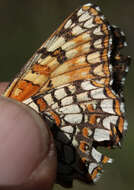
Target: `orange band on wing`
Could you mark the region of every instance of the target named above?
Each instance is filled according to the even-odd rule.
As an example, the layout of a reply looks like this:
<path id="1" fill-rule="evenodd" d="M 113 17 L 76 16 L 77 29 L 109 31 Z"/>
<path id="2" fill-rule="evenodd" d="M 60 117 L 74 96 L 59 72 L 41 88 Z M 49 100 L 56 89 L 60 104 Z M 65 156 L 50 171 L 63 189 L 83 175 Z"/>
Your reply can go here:
<path id="1" fill-rule="evenodd" d="M 35 73 L 36 72 L 40 74 L 49 75 L 51 73 L 51 69 L 47 66 L 39 65 L 40 64 L 35 64 L 35 66 L 34 64 L 32 69 Z"/>
<path id="2" fill-rule="evenodd" d="M 90 116 L 90 118 L 89 123 L 93 125 L 96 123 L 96 114 L 94 114 Z"/>
<path id="3" fill-rule="evenodd" d="M 10 97 L 19 101 L 22 101 L 30 97 L 36 93 L 39 89 L 39 86 L 38 85 L 34 85 L 30 82 L 24 81 L 25 80 L 20 80 L 17 84 L 13 91 L 10 95 L 9 97 Z"/>
<path id="4" fill-rule="evenodd" d="M 115 110 L 118 115 L 121 115 L 120 106 L 120 104 L 118 100 L 115 100 Z"/>
<path id="5" fill-rule="evenodd" d="M 52 111 L 50 111 L 50 113 L 52 117 L 57 125 L 58 126 L 59 126 L 61 122 L 60 119 L 57 114 L 56 114 Z"/>
<path id="6" fill-rule="evenodd" d="M 121 134 L 122 133 L 123 133 L 124 120 L 122 117 L 120 117 L 119 122 L 118 128 Z"/>
<path id="7" fill-rule="evenodd" d="M 46 108 L 46 103 L 42 100 L 44 99 L 40 98 L 37 100 L 37 103 L 41 112 L 45 110 Z"/>
<path id="8" fill-rule="evenodd" d="M 117 98 L 116 97 L 110 89 L 106 87 L 105 89 L 108 96 L 109 97 L 113 99 Z"/>

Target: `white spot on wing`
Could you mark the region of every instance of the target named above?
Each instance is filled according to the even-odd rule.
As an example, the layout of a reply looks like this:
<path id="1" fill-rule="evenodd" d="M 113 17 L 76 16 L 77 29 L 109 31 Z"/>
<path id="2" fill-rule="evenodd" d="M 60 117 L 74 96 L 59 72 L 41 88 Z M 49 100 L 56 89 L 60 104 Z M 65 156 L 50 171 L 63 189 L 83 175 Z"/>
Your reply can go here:
<path id="1" fill-rule="evenodd" d="M 97 11 L 101 11 L 99 6 L 97 6 L 96 9 Z"/>
<path id="2" fill-rule="evenodd" d="M 89 166 L 88 170 L 89 174 L 92 174 L 93 170 L 99 165 L 96 163 L 90 163 Z"/>
<path id="3" fill-rule="evenodd" d="M 77 124 L 81 123 L 82 119 L 82 114 L 67 114 L 69 115 L 65 115 L 64 120 L 68 122 L 73 124 Z"/>
<path id="4" fill-rule="evenodd" d="M 116 125 L 118 118 L 118 116 L 109 116 L 105 118 L 104 117 L 103 123 L 104 127 L 110 130 L 111 128 L 111 124 L 112 124 Z"/>
<path id="5" fill-rule="evenodd" d="M 88 137 L 92 135 L 92 133 L 93 133 L 91 129 L 88 129 Z"/>
<path id="6" fill-rule="evenodd" d="M 63 114 L 74 113 L 80 113 L 80 109 L 78 105 L 74 104 L 71 105 L 67 106 L 66 106 L 59 109 L 59 111 L 65 113 Z"/>
<path id="7" fill-rule="evenodd" d="M 66 57 L 69 59 L 73 58 L 78 52 L 76 49 L 72 49 L 66 52 Z"/>
<path id="8" fill-rule="evenodd" d="M 122 36 L 125 36 L 125 33 L 122 31 L 120 32 Z"/>
<path id="9" fill-rule="evenodd" d="M 92 16 L 88 14 L 90 13 L 88 12 L 86 12 L 79 17 L 79 22 L 82 22 L 90 18 Z"/>
<path id="10" fill-rule="evenodd" d="M 103 20 L 105 19 L 104 15 L 103 14 L 102 16 L 99 17 Z"/>
<path id="11" fill-rule="evenodd" d="M 89 28 L 91 28 L 96 26 L 97 25 L 93 24 L 93 18 L 89 19 L 91 20 L 87 20 L 84 24 L 84 27 Z"/>
<path id="12" fill-rule="evenodd" d="M 67 96 L 69 97 L 66 97 L 63 99 L 61 101 L 62 106 L 65 106 L 73 103 L 73 97 L 71 96 Z"/>
<path id="13" fill-rule="evenodd" d="M 46 101 L 48 105 L 50 105 L 54 104 L 53 98 L 52 98 L 51 94 L 48 94 L 43 97 L 45 101 Z"/>
<path id="14" fill-rule="evenodd" d="M 90 81 L 85 81 L 81 83 L 81 85 L 82 89 L 87 90 L 97 89 L 96 88 L 96 87 L 92 85 Z"/>
<path id="15" fill-rule="evenodd" d="M 124 124 L 124 126 L 123 127 L 125 131 L 128 129 L 128 123 L 125 119 Z"/>
<path id="16" fill-rule="evenodd" d="M 23 103 L 27 105 L 32 102 L 33 102 L 32 98 L 29 98 L 23 101 Z"/>
<path id="17" fill-rule="evenodd" d="M 100 64 L 99 65 L 95 67 L 93 71 L 95 75 L 98 75 L 102 77 L 105 77 L 105 74 L 103 70 L 103 66 L 104 65 Z"/>
<path id="18" fill-rule="evenodd" d="M 104 93 L 104 88 L 100 88 L 98 89 L 92 90 L 91 93 L 91 97 L 94 99 L 103 99 L 107 98 Z"/>
<path id="19" fill-rule="evenodd" d="M 94 139 L 98 142 L 110 140 L 109 131 L 108 130 L 100 129 L 96 128 L 94 134 Z"/>
<path id="20" fill-rule="evenodd" d="M 99 152 L 94 148 L 92 148 L 92 153 L 91 153 L 93 158 L 99 163 L 100 161 L 101 163 L 102 154 Z"/>
<path id="21" fill-rule="evenodd" d="M 100 52 L 98 51 L 99 52 L 92 53 L 87 56 L 87 59 L 89 63 L 98 63 L 96 62 L 100 63 L 101 61 L 100 56 Z"/>
<path id="22" fill-rule="evenodd" d="M 55 43 L 55 42 L 58 38 L 55 34 L 52 38 L 45 43 L 45 46 L 42 47 L 47 47 L 48 49 L 51 45 L 51 44 Z"/>
<path id="23" fill-rule="evenodd" d="M 72 20 L 70 18 L 65 25 L 64 28 L 66 29 L 70 27 L 72 23 Z"/>
<path id="24" fill-rule="evenodd" d="M 105 112 L 113 114 L 115 114 L 114 110 L 113 109 L 113 100 L 112 99 L 108 99 L 106 100 L 102 100 L 101 103 L 101 109 Z"/>
<path id="25" fill-rule="evenodd" d="M 94 4 L 91 3 L 88 3 L 83 5 L 85 8 L 85 6 L 90 7 Z"/>
<path id="26" fill-rule="evenodd" d="M 74 35 L 78 35 L 84 32 L 86 30 L 84 29 L 83 29 L 78 25 L 76 26 L 72 29 L 72 34 Z"/>
<path id="27" fill-rule="evenodd" d="M 101 120 L 100 118 L 97 118 L 97 123 L 99 124 Z"/>
<path id="28" fill-rule="evenodd" d="M 109 69 L 111 73 L 113 69 L 112 70 L 112 66 L 113 65 L 109 64 Z"/>
<path id="29" fill-rule="evenodd" d="M 95 29 L 93 32 L 95 35 L 103 35 L 103 33 L 101 31 L 101 27 L 100 26 L 96 28 Z"/>
<path id="30" fill-rule="evenodd" d="M 94 47 L 97 48 L 102 48 L 102 39 L 99 39 L 94 42 Z"/>
<path id="31" fill-rule="evenodd" d="M 63 38 L 62 36 L 60 37 L 54 41 L 54 44 L 53 42 L 49 48 L 46 49 L 49 51 L 54 51 L 58 48 L 62 46 L 65 42 L 64 36 Z"/>
<path id="32" fill-rule="evenodd" d="M 52 109 L 54 109 L 58 108 L 58 103 L 56 103 L 52 105 Z"/>
<path id="33" fill-rule="evenodd" d="M 88 92 L 83 92 L 85 93 L 81 93 L 77 95 L 77 100 L 78 102 L 90 100 L 92 99 L 88 97 Z"/>
<path id="34" fill-rule="evenodd" d="M 55 97 L 59 100 L 65 97 L 66 96 L 67 96 L 66 92 L 65 92 L 64 88 L 63 88 L 56 90 L 54 93 Z"/>
<path id="35" fill-rule="evenodd" d="M 88 115 L 86 114 L 84 114 L 84 122 L 87 123 L 88 121 Z"/>
<path id="36" fill-rule="evenodd" d="M 84 54 L 85 53 L 87 52 L 88 53 L 90 49 L 91 44 L 90 43 L 86 43 L 81 46 Z"/>
<path id="37" fill-rule="evenodd" d="M 78 142 L 75 137 L 74 135 L 73 138 L 72 143 L 74 147 L 77 147 L 78 146 Z"/>
<path id="38" fill-rule="evenodd" d="M 76 46 L 76 43 L 72 40 L 67 42 L 62 46 L 62 49 L 67 51 Z"/>
<path id="39" fill-rule="evenodd" d="M 64 133 L 65 136 L 70 140 L 71 140 L 71 138 L 70 134 Z"/>
<path id="40" fill-rule="evenodd" d="M 120 105 L 120 109 L 122 113 L 125 113 L 125 106 L 123 102 L 121 102 Z"/>
<path id="41" fill-rule="evenodd" d="M 68 88 L 69 90 L 73 95 L 76 91 L 76 87 L 72 85 L 69 85 Z"/>
<path id="42" fill-rule="evenodd" d="M 124 47 L 126 47 L 128 46 L 127 42 L 124 42 L 123 46 L 124 44 Z"/>
<path id="43" fill-rule="evenodd" d="M 98 181 L 100 179 L 101 175 L 101 173 L 97 173 L 95 178 L 93 180 L 94 183 Z"/>
<path id="44" fill-rule="evenodd" d="M 28 106 L 35 110 L 35 111 L 39 112 L 38 106 L 33 102 L 28 105 Z"/>
<path id="45" fill-rule="evenodd" d="M 66 127 L 62 127 L 61 130 L 67 133 L 71 133 L 72 135 L 73 131 L 73 127 L 71 126 L 64 126 Z"/>
<path id="46" fill-rule="evenodd" d="M 77 16 L 78 16 L 82 15 L 84 12 L 81 8 L 79 11 L 78 9 Z"/>
<path id="47" fill-rule="evenodd" d="M 106 162 L 109 163 L 111 164 L 113 161 L 113 159 L 112 158 L 108 158 L 110 159 Z"/>

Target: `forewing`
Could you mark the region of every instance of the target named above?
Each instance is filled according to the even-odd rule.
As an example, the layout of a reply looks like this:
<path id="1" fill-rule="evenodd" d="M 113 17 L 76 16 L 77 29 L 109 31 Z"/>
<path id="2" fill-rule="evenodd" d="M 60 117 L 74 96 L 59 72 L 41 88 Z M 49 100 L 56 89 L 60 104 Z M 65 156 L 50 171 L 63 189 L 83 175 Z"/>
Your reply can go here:
<path id="1" fill-rule="evenodd" d="M 17 77 L 13 81 L 5 92 L 5 96 L 6 96 L 22 101 L 30 97 L 35 94 L 43 92 L 68 83 L 82 79 L 95 79 L 99 82 L 100 78 L 105 78 L 106 80 L 105 84 L 108 85 L 110 81 L 110 70 L 109 59 L 111 48 L 111 41 L 110 28 L 107 22 L 98 7 L 91 4 L 87 4 L 76 10 L 73 14 L 69 16 L 57 30 L 39 49 L 28 62 Z"/>

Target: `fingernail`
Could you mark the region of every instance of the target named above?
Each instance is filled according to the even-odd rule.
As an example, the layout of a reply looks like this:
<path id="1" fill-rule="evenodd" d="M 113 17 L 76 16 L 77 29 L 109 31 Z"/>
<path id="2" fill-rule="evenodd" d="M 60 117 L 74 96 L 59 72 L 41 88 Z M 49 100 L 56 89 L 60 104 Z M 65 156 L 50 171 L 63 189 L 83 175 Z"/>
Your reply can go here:
<path id="1" fill-rule="evenodd" d="M 48 129 L 45 123 L 35 111 L 22 104 L 6 98 L 0 97 L 0 184 L 11 185 L 19 185 L 23 183 L 31 174 L 44 158 L 47 154 L 49 150 L 50 141 L 50 137 Z"/>

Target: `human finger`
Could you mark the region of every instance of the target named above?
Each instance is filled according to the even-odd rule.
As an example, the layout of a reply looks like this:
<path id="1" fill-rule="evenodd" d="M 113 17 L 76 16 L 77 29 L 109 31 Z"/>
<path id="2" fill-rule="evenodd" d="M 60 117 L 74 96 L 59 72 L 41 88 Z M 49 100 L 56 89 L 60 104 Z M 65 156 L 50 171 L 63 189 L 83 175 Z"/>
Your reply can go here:
<path id="1" fill-rule="evenodd" d="M 1 125 L 0 132 L 0 176 L 1 176 L 0 180 L 0 184 L 5 184 L 1 186 L 0 185 L 0 189 L 4 190 L 5 189 L 21 190 L 26 189 L 30 190 L 39 189 L 37 190 L 44 189 L 51 189 L 52 185 L 53 185 L 56 173 L 56 155 L 53 142 L 52 137 L 47 125 L 43 121 L 37 113 L 33 110 L 22 104 L 12 100 L 6 98 L 0 97 L 0 127 Z"/>

